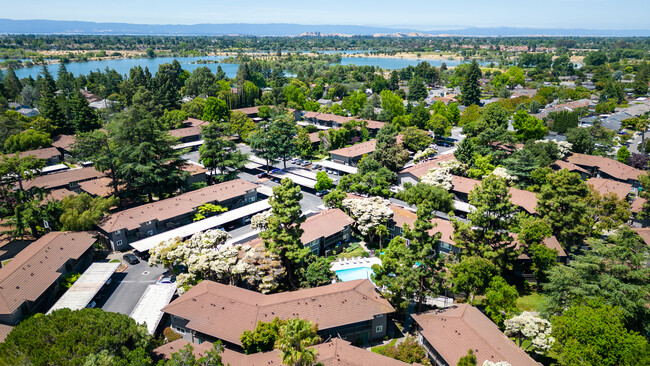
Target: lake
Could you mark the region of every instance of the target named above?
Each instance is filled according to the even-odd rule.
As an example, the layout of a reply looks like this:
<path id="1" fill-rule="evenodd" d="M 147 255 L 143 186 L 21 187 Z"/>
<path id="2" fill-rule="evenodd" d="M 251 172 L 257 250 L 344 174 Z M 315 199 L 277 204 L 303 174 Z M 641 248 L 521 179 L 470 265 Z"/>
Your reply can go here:
<path id="1" fill-rule="evenodd" d="M 118 59 L 82 62 L 73 62 L 66 64 L 67 70 L 76 76 L 83 74 L 84 75 L 97 70 L 103 71 L 107 68 L 116 70 L 120 75 L 127 75 L 130 69 L 136 66 L 147 67 L 153 75 L 161 64 L 170 63 L 175 59 L 180 63 L 182 68 L 191 72 L 196 68 L 205 66 L 215 73 L 219 65 L 230 79 L 235 77 L 238 69 L 238 64 L 215 63 L 197 64 L 197 60 L 222 60 L 226 56 L 204 56 L 202 57 L 166 57 L 148 58 Z M 439 67 L 444 61 L 447 66 L 455 66 L 467 61 L 445 60 L 424 60 L 383 57 L 347 57 L 343 56 L 340 63 L 344 65 L 375 66 L 385 69 L 394 70 L 416 65 L 423 61 L 427 61 L 433 66 Z M 29 76 L 36 78 L 41 70 L 41 65 L 14 70 L 18 78 L 25 78 Z M 46 66 L 55 79 L 57 78 L 58 64 L 51 64 Z M 478 62 L 482 65 L 487 65 L 487 62 Z"/>

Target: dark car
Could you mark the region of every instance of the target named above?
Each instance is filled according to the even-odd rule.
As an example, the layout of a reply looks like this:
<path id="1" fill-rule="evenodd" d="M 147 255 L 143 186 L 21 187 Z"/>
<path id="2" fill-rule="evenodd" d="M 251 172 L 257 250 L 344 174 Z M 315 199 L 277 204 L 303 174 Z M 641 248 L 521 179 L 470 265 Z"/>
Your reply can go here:
<path id="1" fill-rule="evenodd" d="M 263 173 L 260 173 L 256 176 L 259 178 L 264 178 L 268 176 L 269 175 L 265 172 L 261 172 Z"/>
<path id="2" fill-rule="evenodd" d="M 132 264 L 138 264 L 139 262 L 138 258 L 133 254 L 132 253 L 128 253 L 123 255 L 123 258 L 127 263 Z"/>
<path id="3" fill-rule="evenodd" d="M 137 250 L 134 250 L 133 253 L 136 257 L 144 261 L 144 260 L 148 260 L 149 256 L 149 252 L 147 251 L 141 252 Z"/>
<path id="4" fill-rule="evenodd" d="M 316 196 L 321 197 L 322 197 L 328 194 L 330 192 L 327 190 L 321 190 L 316 193 Z"/>

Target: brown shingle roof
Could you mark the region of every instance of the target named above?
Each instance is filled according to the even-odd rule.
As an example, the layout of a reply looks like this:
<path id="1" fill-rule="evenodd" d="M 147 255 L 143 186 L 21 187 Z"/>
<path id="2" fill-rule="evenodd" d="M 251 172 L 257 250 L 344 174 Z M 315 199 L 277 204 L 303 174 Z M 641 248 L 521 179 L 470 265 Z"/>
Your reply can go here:
<path id="1" fill-rule="evenodd" d="M 337 208 L 320 212 L 306 219 L 305 222 L 301 224 L 301 229 L 304 231 L 300 241 L 305 244 L 322 237 L 326 238 L 344 230 L 346 226 L 350 225 L 355 221 L 341 210 Z"/>
<path id="2" fill-rule="evenodd" d="M 187 127 L 196 127 L 209 124 L 209 122 L 194 118 L 188 118 L 187 120 L 183 121 L 183 123 L 182 124 Z"/>
<path id="3" fill-rule="evenodd" d="M 184 214 L 191 213 L 195 209 L 205 203 L 216 201 L 221 202 L 243 195 L 249 190 L 256 189 L 258 185 L 242 180 L 236 178 L 236 180 L 225 182 L 182 194 L 178 196 L 154 202 L 122 211 L 117 212 L 107 217 L 99 223 L 99 227 L 104 231 L 108 233 L 118 230 L 124 229 L 131 230 L 138 228 L 141 223 L 152 220 L 157 220 L 161 221 L 179 216 Z"/>
<path id="4" fill-rule="evenodd" d="M 646 244 L 650 246 L 650 228 L 632 228 L 642 239 Z"/>
<path id="5" fill-rule="evenodd" d="M 371 352 L 362 348 L 353 346 L 347 341 L 337 338 L 333 338 L 327 342 L 310 347 L 317 351 L 317 356 L 316 361 L 326 366 L 405 366 L 410 364 Z M 272 365 L 281 363 L 280 354 L 279 350 L 274 350 L 267 352 L 245 355 L 229 349 L 224 349 L 221 355 L 224 365 L 239 366 Z M 157 348 L 153 351 L 155 355 L 169 359 L 173 353 L 178 352 L 190 342 L 181 339 L 164 345 Z M 193 353 L 197 359 L 204 356 L 206 351 L 212 349 L 213 344 L 209 342 L 204 342 L 200 344 L 191 343 L 194 349 Z"/>
<path id="6" fill-rule="evenodd" d="M 632 203 L 630 209 L 631 212 L 636 214 L 640 213 L 643 209 L 643 205 L 646 201 L 646 199 L 639 197 L 637 197 Z"/>
<path id="7" fill-rule="evenodd" d="M 57 173 L 50 174 L 37 177 L 33 180 L 24 182 L 23 185 L 25 189 L 32 187 L 38 187 L 48 189 L 59 187 L 62 187 L 71 183 L 103 177 L 103 173 L 96 170 L 92 167 L 86 167 L 88 168 L 72 169 Z"/>
<path id="8" fill-rule="evenodd" d="M 587 184 L 592 186 L 595 191 L 601 195 L 605 195 L 610 193 L 614 193 L 618 198 L 622 200 L 626 198 L 629 193 L 631 192 L 632 186 L 631 184 L 624 183 L 608 179 L 598 178 L 592 178 L 587 181 Z"/>
<path id="9" fill-rule="evenodd" d="M 64 198 L 71 195 L 75 196 L 77 193 L 73 191 L 71 191 L 66 188 L 63 188 L 59 189 L 55 189 L 48 192 L 46 196 L 46 200 L 51 200 L 60 201 Z"/>
<path id="10" fill-rule="evenodd" d="M 390 207 L 393 212 L 393 220 L 396 226 L 403 229 L 407 223 L 412 230 L 418 215 L 414 212 L 405 208 L 395 204 L 391 204 Z M 449 244 L 454 244 L 453 238 L 454 230 L 451 221 L 439 218 L 435 218 L 431 221 L 434 227 L 428 231 L 430 235 L 440 232 L 441 236 L 440 240 Z"/>
<path id="11" fill-rule="evenodd" d="M 62 135 L 58 135 L 53 138 L 52 146 L 66 150 L 71 150 L 72 146 L 76 141 L 74 136 L 70 135 L 66 135 L 60 134 Z"/>
<path id="12" fill-rule="evenodd" d="M 2 324 L 0 324 L 0 343 L 4 341 L 8 335 L 13 329 L 14 327 L 8 325 Z"/>
<path id="13" fill-rule="evenodd" d="M 96 241 L 94 232 L 50 232 L 31 244 L 19 253 L 5 266 L 0 269 L 0 314 L 11 314 L 26 301 L 35 301 L 62 275 L 61 268 L 69 259 L 77 259 L 91 247 Z"/>
<path id="14" fill-rule="evenodd" d="M 319 132 L 314 132 L 309 134 L 309 138 L 311 143 L 315 143 L 320 142 Z"/>
<path id="15" fill-rule="evenodd" d="M 194 126 L 190 127 L 182 128 L 170 130 L 168 132 L 172 137 L 179 138 L 187 137 L 192 136 L 197 136 L 201 134 L 201 126 Z"/>
<path id="16" fill-rule="evenodd" d="M 411 166 L 400 171 L 399 174 L 410 174 L 419 179 L 433 168 L 437 168 L 441 162 L 450 161 L 455 161 L 456 159 L 453 154 L 446 154 L 437 156 L 433 159 L 422 163 Z"/>
<path id="17" fill-rule="evenodd" d="M 536 213 L 537 200 L 536 193 L 510 187 L 509 191 L 511 195 L 511 202 L 530 213 Z M 481 181 L 454 175 L 452 178 L 452 191 L 468 194 L 473 190 L 475 186 L 481 183 Z"/>
<path id="18" fill-rule="evenodd" d="M 586 174 L 590 174 L 590 172 L 572 163 L 563 161 L 564 160 L 558 160 L 553 163 L 560 169 L 558 170 L 566 169 L 573 172 L 581 172 Z"/>
<path id="19" fill-rule="evenodd" d="M 80 189 L 91 195 L 101 197 L 107 197 L 113 195 L 114 191 L 112 185 L 112 179 L 108 177 L 103 177 L 91 180 L 79 183 Z"/>
<path id="20" fill-rule="evenodd" d="M 360 156 L 374 152 L 376 148 L 377 141 L 374 139 L 368 141 L 360 143 L 347 147 L 335 150 L 330 151 L 330 155 L 337 155 L 347 157 L 355 157 Z"/>
<path id="21" fill-rule="evenodd" d="M 240 336 L 246 330 L 253 330 L 258 321 L 268 322 L 276 318 L 285 319 L 298 317 L 317 323 L 320 330 L 373 319 L 375 315 L 391 313 L 395 310 L 369 280 L 356 280 L 296 291 L 265 295 L 253 291 L 209 281 L 203 281 L 164 308 L 164 312 L 189 320 L 186 327 L 229 342 L 240 345 Z"/>
<path id="22" fill-rule="evenodd" d="M 578 165 L 592 167 L 597 167 L 600 171 L 618 179 L 625 180 L 631 179 L 632 180 L 638 180 L 638 176 L 645 173 L 644 171 L 640 170 L 619 162 L 615 160 L 600 156 L 587 155 L 575 153 L 565 159 L 569 162 Z"/>
<path id="23" fill-rule="evenodd" d="M 33 156 L 38 159 L 51 159 L 49 158 L 60 156 L 61 154 L 57 148 L 53 147 L 44 148 L 40 149 L 25 151 L 18 154 L 21 159 L 28 156 Z"/>
<path id="24" fill-rule="evenodd" d="M 449 365 L 456 365 L 461 357 L 466 356 L 467 350 L 472 348 L 480 366 L 487 360 L 493 362 L 506 361 L 513 365 L 522 366 L 535 366 L 540 365 L 531 358 L 502 332 L 498 328 L 494 323 L 476 308 L 465 304 L 458 304 L 446 309 L 413 315 L 413 319 L 419 324 L 423 336 Z"/>

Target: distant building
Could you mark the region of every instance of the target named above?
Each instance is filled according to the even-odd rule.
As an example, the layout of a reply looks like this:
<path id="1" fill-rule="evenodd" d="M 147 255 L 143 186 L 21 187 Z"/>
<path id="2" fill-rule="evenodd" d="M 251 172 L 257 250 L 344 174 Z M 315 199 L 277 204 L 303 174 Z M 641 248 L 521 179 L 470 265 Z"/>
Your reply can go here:
<path id="1" fill-rule="evenodd" d="M 595 177 L 602 178 L 613 179 L 622 182 L 631 184 L 635 188 L 639 187 L 638 177 L 646 171 L 640 170 L 606 157 L 573 153 L 573 154 L 565 158 L 566 161 L 582 168 L 589 172 L 590 175 Z"/>
<path id="2" fill-rule="evenodd" d="M 47 166 L 55 165 L 61 163 L 63 160 L 63 155 L 57 148 L 53 147 L 47 147 L 49 148 L 44 148 L 33 150 L 25 151 L 18 154 L 21 159 L 28 156 L 32 156 L 38 159 L 45 160 Z"/>
<path id="3" fill-rule="evenodd" d="M 222 341 L 226 347 L 236 350 L 241 349 L 240 335 L 247 330 L 253 330 L 260 321 L 269 322 L 277 317 L 281 319 L 300 318 L 317 323 L 319 327 L 319 335 L 325 339 L 329 337 L 364 343 L 377 339 L 382 339 L 387 333 L 387 316 L 395 310 L 370 280 L 356 280 L 312 288 L 266 295 L 253 291 L 209 281 L 202 281 L 163 309 L 171 318 L 171 327 L 186 340 L 195 343 Z"/>
<path id="4" fill-rule="evenodd" d="M 67 170 L 62 172 L 39 176 L 31 180 L 23 182 L 23 188 L 28 189 L 31 187 L 38 187 L 48 190 L 52 190 L 61 188 L 65 188 L 76 193 L 80 193 L 79 183 L 86 181 L 100 178 L 106 176 L 101 172 L 97 171 L 94 167 L 86 167 L 88 168 L 73 169 Z"/>
<path id="5" fill-rule="evenodd" d="M 377 141 L 375 139 L 360 143 L 347 147 L 330 151 L 331 160 L 335 162 L 343 164 L 352 166 L 356 166 L 359 161 L 364 155 L 371 154 L 375 151 Z"/>

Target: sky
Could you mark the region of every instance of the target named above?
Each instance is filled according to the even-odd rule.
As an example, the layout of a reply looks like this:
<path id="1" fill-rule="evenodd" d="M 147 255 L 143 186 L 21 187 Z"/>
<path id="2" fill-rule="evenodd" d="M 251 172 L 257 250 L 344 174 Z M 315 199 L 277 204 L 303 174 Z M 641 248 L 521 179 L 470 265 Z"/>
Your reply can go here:
<path id="1" fill-rule="evenodd" d="M 393 27 L 427 30 L 473 27 L 563 28 L 609 29 L 650 29 L 650 0 L 455 0 L 390 0 L 329 0 L 325 1 L 289 0 L 113 0 L 94 2 L 75 0 L 29 0 L 22 2 L 0 0 L 0 18 L 21 19 L 76 20 L 82 21 L 154 24 L 241 23 L 283 23 L 355 25 Z"/>

